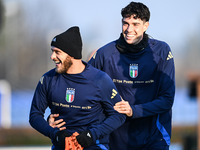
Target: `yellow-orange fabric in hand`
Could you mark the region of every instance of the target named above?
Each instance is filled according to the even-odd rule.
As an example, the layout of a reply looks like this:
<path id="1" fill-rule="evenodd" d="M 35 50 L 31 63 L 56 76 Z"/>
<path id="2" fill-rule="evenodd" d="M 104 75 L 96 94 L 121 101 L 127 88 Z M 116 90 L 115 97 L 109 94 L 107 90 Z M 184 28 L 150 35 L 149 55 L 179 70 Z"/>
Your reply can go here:
<path id="1" fill-rule="evenodd" d="M 83 150 L 83 149 L 79 143 L 78 142 L 76 138 L 76 136 L 80 135 L 76 132 L 74 133 L 69 137 L 66 137 L 65 140 L 65 150 Z"/>

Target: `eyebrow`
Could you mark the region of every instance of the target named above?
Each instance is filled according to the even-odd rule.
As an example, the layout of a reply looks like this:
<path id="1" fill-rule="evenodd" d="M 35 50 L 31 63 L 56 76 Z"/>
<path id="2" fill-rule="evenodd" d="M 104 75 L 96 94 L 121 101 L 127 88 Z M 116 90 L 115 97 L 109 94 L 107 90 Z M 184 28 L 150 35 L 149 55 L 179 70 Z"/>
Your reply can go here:
<path id="1" fill-rule="evenodd" d="M 142 24 L 139 22 L 131 22 L 131 24 Z M 123 24 L 130 24 L 126 21 L 122 20 Z"/>
<path id="2" fill-rule="evenodd" d="M 56 50 L 51 48 L 52 53 L 54 51 L 58 51 Z"/>
<path id="3" fill-rule="evenodd" d="M 123 23 L 129 23 L 126 21 L 122 20 Z"/>
<path id="4" fill-rule="evenodd" d="M 60 52 L 60 51 L 56 49 L 52 49 L 51 47 L 51 51 L 54 52 Z"/>

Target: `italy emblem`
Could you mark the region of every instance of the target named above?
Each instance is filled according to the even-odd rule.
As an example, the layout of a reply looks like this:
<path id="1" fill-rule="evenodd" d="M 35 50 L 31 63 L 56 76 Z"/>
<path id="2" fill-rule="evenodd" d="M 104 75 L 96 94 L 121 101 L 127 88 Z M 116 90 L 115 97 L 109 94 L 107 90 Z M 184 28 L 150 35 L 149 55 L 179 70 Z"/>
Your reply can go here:
<path id="1" fill-rule="evenodd" d="M 67 88 L 66 93 L 66 101 L 70 103 L 72 103 L 74 101 L 75 93 L 75 89 L 71 88 Z"/>
<path id="2" fill-rule="evenodd" d="M 131 78 L 136 78 L 138 75 L 138 64 L 130 64 L 129 69 L 129 74 Z"/>

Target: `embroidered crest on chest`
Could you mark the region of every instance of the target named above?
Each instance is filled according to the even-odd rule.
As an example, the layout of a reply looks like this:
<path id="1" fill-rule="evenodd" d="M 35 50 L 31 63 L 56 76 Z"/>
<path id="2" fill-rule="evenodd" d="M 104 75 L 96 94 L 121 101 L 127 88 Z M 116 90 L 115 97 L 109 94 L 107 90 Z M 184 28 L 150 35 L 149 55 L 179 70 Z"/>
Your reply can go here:
<path id="1" fill-rule="evenodd" d="M 130 64 L 129 69 L 129 74 L 131 78 L 136 78 L 138 75 L 138 64 Z"/>
<path id="2" fill-rule="evenodd" d="M 75 89 L 71 88 L 67 88 L 66 93 L 66 98 L 65 98 L 68 103 L 72 103 L 74 101 L 75 93 Z"/>

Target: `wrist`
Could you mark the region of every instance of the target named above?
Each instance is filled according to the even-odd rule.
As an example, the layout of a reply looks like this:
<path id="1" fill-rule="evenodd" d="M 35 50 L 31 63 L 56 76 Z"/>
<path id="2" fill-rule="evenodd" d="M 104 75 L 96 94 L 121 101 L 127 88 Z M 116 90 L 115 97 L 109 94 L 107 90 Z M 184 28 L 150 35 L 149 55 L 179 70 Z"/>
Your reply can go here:
<path id="1" fill-rule="evenodd" d="M 65 147 L 65 138 L 70 136 L 70 134 L 65 130 L 61 130 L 60 132 L 60 130 L 56 132 L 54 140 L 55 141 L 55 145 L 56 145 L 62 148 Z"/>
<path id="2" fill-rule="evenodd" d="M 76 138 L 79 144 L 83 147 L 88 147 L 94 143 L 93 140 L 93 136 L 90 130 L 86 130 L 88 131 L 84 131 L 77 136 Z"/>

